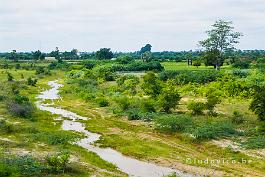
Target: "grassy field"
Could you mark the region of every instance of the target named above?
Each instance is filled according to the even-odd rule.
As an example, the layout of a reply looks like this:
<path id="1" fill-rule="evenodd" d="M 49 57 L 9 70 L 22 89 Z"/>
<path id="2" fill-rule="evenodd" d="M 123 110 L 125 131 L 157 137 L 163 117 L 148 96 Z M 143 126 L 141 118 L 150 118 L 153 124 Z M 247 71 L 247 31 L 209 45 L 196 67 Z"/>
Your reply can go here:
<path id="1" fill-rule="evenodd" d="M 203 96 L 189 94 L 184 91 L 179 105 L 170 116 L 175 115 L 183 114 L 191 116 L 193 121 L 198 125 L 210 122 L 216 122 L 229 121 L 233 115 L 233 111 L 239 111 L 244 115 L 245 123 L 235 126 L 238 130 L 246 132 L 247 136 L 235 136 L 208 141 L 194 142 L 189 133 L 165 133 L 157 131 L 153 122 L 135 121 L 129 121 L 126 116 L 114 114 L 112 107 L 101 108 L 95 101 L 86 101 L 76 93 L 76 86 L 68 82 L 67 71 L 59 70 L 52 70 L 50 75 L 36 75 L 36 70 L 13 69 L 0 69 L 0 80 L 2 85 L 9 85 L 13 83 L 7 81 L 7 73 L 11 74 L 15 80 L 24 84 L 20 91 L 21 95 L 29 97 L 32 102 L 36 102 L 36 96 L 43 90 L 48 88 L 47 83 L 52 80 L 57 80 L 64 85 L 60 92 L 62 99 L 55 102 L 56 105 L 92 119 L 83 122 L 89 131 L 98 133 L 102 135 L 101 139 L 96 143 L 100 146 L 113 148 L 127 156 L 184 171 L 191 173 L 209 176 L 264 176 L 265 170 L 264 155 L 260 155 L 263 150 L 247 150 L 233 145 L 233 142 L 239 142 L 247 138 L 248 134 L 252 134 L 258 125 L 257 117 L 248 109 L 250 101 L 249 99 L 231 98 L 223 98 L 222 102 L 216 106 L 216 110 L 219 116 L 215 117 L 204 115 L 192 115 L 187 109 L 187 104 L 192 100 L 206 100 Z M 125 176 L 127 175 L 118 170 L 116 166 L 105 161 L 95 154 L 69 142 L 73 139 L 83 137 L 79 134 L 74 132 L 65 132 L 60 129 L 62 121 L 54 121 L 58 116 L 54 115 L 38 110 L 34 114 L 32 119 L 24 119 L 13 116 L 7 111 L 5 103 L 0 101 L 0 119 L 4 119 L 10 123 L 14 130 L 10 133 L 0 134 L 1 154 L 26 155 L 31 155 L 41 160 L 45 159 L 45 156 L 64 150 L 69 151 L 71 155 L 71 161 L 67 171 L 63 174 L 52 174 L 56 176 Z M 187 66 L 187 63 L 164 62 L 162 64 L 166 70 L 214 70 L 214 68 L 202 66 L 198 68 L 191 66 Z M 103 89 L 107 92 L 117 86 L 116 82 L 100 82 L 98 88 Z M 36 87 L 27 85 L 27 77 L 38 78 Z M 213 160 L 225 161 L 227 163 L 204 163 Z M 36 63 L 37 66 L 47 66 L 47 63 Z M 4 90 L 0 90 L 0 95 L 5 94 Z M 231 69 L 230 66 L 225 66 L 224 69 Z M 178 86 L 180 90 L 185 86 Z M 76 65 L 77 69 L 82 65 Z M 62 138 L 65 143 L 61 143 Z"/>

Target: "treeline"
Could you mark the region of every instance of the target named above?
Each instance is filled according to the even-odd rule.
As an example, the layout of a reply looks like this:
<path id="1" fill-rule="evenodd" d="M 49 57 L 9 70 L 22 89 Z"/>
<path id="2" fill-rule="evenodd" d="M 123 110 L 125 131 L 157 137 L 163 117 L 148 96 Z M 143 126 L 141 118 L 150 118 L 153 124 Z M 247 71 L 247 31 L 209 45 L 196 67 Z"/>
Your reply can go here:
<path id="1" fill-rule="evenodd" d="M 69 60 L 97 60 L 114 59 L 118 58 L 122 56 L 129 56 L 135 60 L 139 59 L 143 59 L 143 53 L 140 51 L 124 53 L 122 52 L 113 52 L 108 48 L 103 48 L 96 52 L 79 52 L 75 49 L 70 51 L 66 51 L 62 52 L 58 50 L 53 51 L 49 53 L 44 53 L 40 51 L 30 52 L 16 52 L 16 51 L 0 53 L 0 59 L 15 60 L 13 61 L 24 60 L 43 60 L 47 57 L 55 57 L 56 59 Z M 175 61 L 179 62 L 181 61 L 185 61 L 189 59 L 195 61 L 199 60 L 203 60 L 204 53 L 201 51 L 182 51 L 178 52 L 170 51 L 164 51 L 162 52 L 151 52 L 149 56 L 148 55 L 148 60 L 167 61 Z M 224 58 L 229 59 L 233 63 L 238 60 L 255 61 L 259 58 L 265 58 L 265 50 L 238 50 L 236 51 L 228 51 L 224 53 Z"/>

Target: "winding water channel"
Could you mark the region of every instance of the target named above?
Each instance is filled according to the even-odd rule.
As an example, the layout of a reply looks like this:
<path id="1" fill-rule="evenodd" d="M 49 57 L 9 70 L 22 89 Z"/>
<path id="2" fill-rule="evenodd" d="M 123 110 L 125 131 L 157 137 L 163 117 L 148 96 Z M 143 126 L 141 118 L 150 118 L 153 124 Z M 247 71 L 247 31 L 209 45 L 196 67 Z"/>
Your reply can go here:
<path id="1" fill-rule="evenodd" d="M 48 100 L 53 100 L 61 99 L 59 93 L 59 89 L 64 86 L 56 82 L 58 81 L 51 81 L 47 84 L 52 88 L 43 92 L 37 97 L 40 100 L 36 104 L 39 109 L 45 111 L 58 115 L 63 118 L 67 118 L 67 120 L 63 120 L 62 127 L 63 130 L 80 132 L 84 134 L 86 138 L 79 140 L 76 144 L 86 149 L 95 153 L 105 160 L 116 165 L 120 170 L 126 173 L 130 176 L 135 177 L 162 177 L 170 174 L 174 172 L 178 175 L 182 177 L 189 177 L 194 175 L 189 174 L 173 169 L 156 165 L 156 164 L 140 161 L 123 155 L 120 153 L 110 148 L 101 148 L 97 146 L 93 145 L 93 143 L 100 139 L 100 134 L 92 133 L 86 130 L 84 125 L 77 120 L 90 120 L 86 117 L 83 117 L 72 112 L 56 107 L 52 104 L 44 104 L 43 101 Z"/>

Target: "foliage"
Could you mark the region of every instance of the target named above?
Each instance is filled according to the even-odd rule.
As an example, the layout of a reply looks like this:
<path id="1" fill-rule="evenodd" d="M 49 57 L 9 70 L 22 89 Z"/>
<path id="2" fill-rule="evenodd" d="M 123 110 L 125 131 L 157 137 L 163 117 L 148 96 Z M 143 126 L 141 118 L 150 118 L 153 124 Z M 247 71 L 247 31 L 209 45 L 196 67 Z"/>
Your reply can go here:
<path id="1" fill-rule="evenodd" d="M 165 112 L 169 113 L 170 111 L 170 109 L 172 109 L 176 107 L 181 98 L 176 87 L 173 82 L 174 81 L 169 80 L 163 88 L 160 95 L 158 97 L 158 104 Z"/>
<path id="2" fill-rule="evenodd" d="M 109 102 L 106 98 L 102 97 L 98 97 L 96 100 L 96 101 L 100 107 L 105 107 L 109 106 Z"/>
<path id="3" fill-rule="evenodd" d="M 23 118 L 31 118 L 32 115 L 35 109 L 32 103 L 29 102 L 28 98 L 18 95 L 17 95 L 13 98 L 14 99 L 7 102 L 7 107 L 9 111 L 9 113 L 15 116 L 16 116 Z"/>
<path id="4" fill-rule="evenodd" d="M 252 110 L 256 115 L 257 113 L 258 118 L 262 121 L 265 121 L 265 87 L 263 86 L 264 87 L 255 86 L 254 89 L 253 97 L 252 101 L 250 105 L 250 110 Z"/>
<path id="5" fill-rule="evenodd" d="M 150 98 L 146 98 L 145 100 L 144 97 L 141 101 L 141 102 L 140 106 L 142 111 L 145 112 L 156 112 L 156 104 L 154 100 Z"/>
<path id="6" fill-rule="evenodd" d="M 36 79 L 32 79 L 30 76 L 27 80 L 27 84 L 31 86 L 36 86 L 38 79 L 34 78 Z"/>
<path id="7" fill-rule="evenodd" d="M 215 66 L 216 70 L 217 69 L 222 65 L 224 61 L 223 54 L 226 51 L 234 49 L 234 44 L 236 44 L 240 42 L 238 40 L 242 34 L 238 32 L 234 32 L 234 27 L 232 26 L 232 22 L 222 21 L 224 20 L 220 20 L 215 22 L 212 29 L 206 32 L 208 36 L 208 38 L 204 40 L 199 42 L 201 46 L 205 48 L 207 54 L 206 61 L 206 65 L 210 65 Z"/>
<path id="8" fill-rule="evenodd" d="M 61 152 L 55 155 L 47 156 L 45 159 L 49 170 L 53 173 L 60 173 L 60 172 L 64 173 L 68 163 L 69 163 L 70 154 L 67 152 Z"/>
<path id="9" fill-rule="evenodd" d="M 100 60 L 108 59 L 112 59 L 113 57 L 113 53 L 112 53 L 110 48 L 101 48 L 100 50 L 96 52 L 96 58 Z"/>
<path id="10" fill-rule="evenodd" d="M 160 131 L 165 132 L 171 133 L 187 131 L 185 130 L 189 129 L 193 125 L 193 121 L 192 120 L 189 116 L 181 115 L 163 115 L 165 116 L 161 116 L 155 119 L 155 128 Z"/>
<path id="11" fill-rule="evenodd" d="M 249 69 L 250 67 L 251 62 L 249 61 L 235 61 L 237 62 L 233 63 L 233 67 L 235 68 L 244 69 Z"/>
<path id="12" fill-rule="evenodd" d="M 216 105 L 220 103 L 221 101 L 219 97 L 214 93 L 209 93 L 207 96 L 207 101 L 205 105 L 206 109 L 208 110 L 210 115 L 215 115 L 214 109 Z"/>
<path id="13" fill-rule="evenodd" d="M 80 136 L 74 135 L 74 134 L 63 131 L 52 131 L 50 132 L 44 132 L 38 133 L 33 135 L 33 138 L 36 140 L 45 142 L 51 145 L 65 145 L 69 143 L 74 142 Z"/>
<path id="14" fill-rule="evenodd" d="M 238 111 L 234 111 L 233 114 L 232 118 L 231 119 L 232 123 L 237 124 L 237 125 L 240 124 L 244 123 L 245 119 L 243 115 L 239 112 Z"/>
<path id="15" fill-rule="evenodd" d="M 12 74 L 8 72 L 7 75 L 7 79 L 9 82 L 13 81 L 14 77 L 11 75 Z"/>
<path id="16" fill-rule="evenodd" d="M 4 120 L 0 120 L 0 132 L 5 133 L 12 133 L 13 132 L 13 128 L 12 124 L 9 123 Z"/>
<path id="17" fill-rule="evenodd" d="M 187 107 L 188 107 L 189 111 L 190 109 L 194 115 L 202 115 L 203 113 L 204 108 L 205 110 L 205 104 L 201 102 L 190 102 Z"/>
<path id="18" fill-rule="evenodd" d="M 227 122 L 220 122 L 216 123 L 208 123 L 200 126 L 192 130 L 192 134 L 195 138 L 195 139 L 199 141 L 202 140 L 208 140 L 215 139 L 221 137 L 225 137 L 237 134 L 237 132 L 232 124 L 231 124 Z"/>
<path id="19" fill-rule="evenodd" d="M 162 89 L 161 83 L 160 82 L 154 72 L 148 72 L 145 76 L 144 74 L 142 88 L 143 90 L 146 94 L 151 96 L 155 98 L 161 93 Z"/>
<path id="20" fill-rule="evenodd" d="M 265 136 L 263 135 L 259 135 L 261 136 L 252 137 L 250 138 L 246 141 L 242 143 L 243 147 L 245 147 L 247 149 L 264 149 L 265 147 Z"/>

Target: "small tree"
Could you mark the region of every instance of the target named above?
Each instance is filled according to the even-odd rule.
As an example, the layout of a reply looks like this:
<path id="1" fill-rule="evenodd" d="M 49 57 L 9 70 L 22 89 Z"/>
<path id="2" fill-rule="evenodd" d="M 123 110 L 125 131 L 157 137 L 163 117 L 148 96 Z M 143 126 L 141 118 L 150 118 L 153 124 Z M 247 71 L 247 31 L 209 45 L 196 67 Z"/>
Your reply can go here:
<path id="1" fill-rule="evenodd" d="M 145 75 L 144 75 L 142 87 L 143 90 L 146 94 L 151 96 L 155 98 L 161 93 L 162 89 L 161 83 L 157 77 L 154 72 L 149 72 Z"/>
<path id="2" fill-rule="evenodd" d="M 11 75 L 12 74 L 8 72 L 7 75 L 7 80 L 9 81 L 13 81 L 14 77 Z"/>
<path id="3" fill-rule="evenodd" d="M 178 104 L 181 98 L 176 87 L 174 85 L 172 80 L 168 80 L 164 88 L 163 87 L 162 92 L 159 96 L 158 99 L 158 103 L 161 108 L 166 112 L 169 113 L 171 108 L 172 109 L 175 108 Z"/>
<path id="4" fill-rule="evenodd" d="M 265 123 L 265 88 L 264 86 L 262 87 L 257 86 L 253 89 L 255 90 L 254 92 L 252 101 L 250 105 L 250 110 L 251 110 L 256 114 L 257 114 L 258 117 L 260 121 L 264 121 Z"/>

